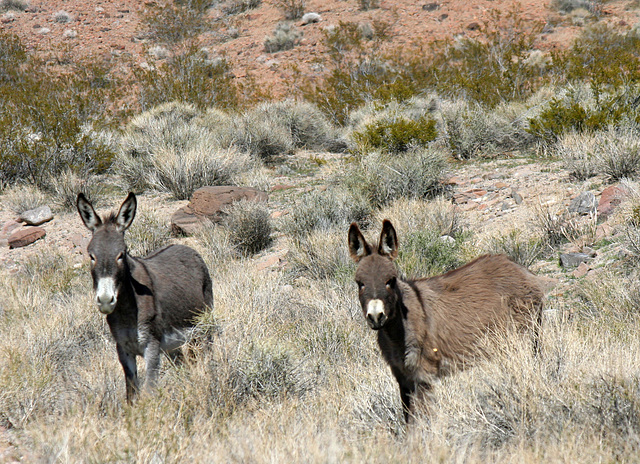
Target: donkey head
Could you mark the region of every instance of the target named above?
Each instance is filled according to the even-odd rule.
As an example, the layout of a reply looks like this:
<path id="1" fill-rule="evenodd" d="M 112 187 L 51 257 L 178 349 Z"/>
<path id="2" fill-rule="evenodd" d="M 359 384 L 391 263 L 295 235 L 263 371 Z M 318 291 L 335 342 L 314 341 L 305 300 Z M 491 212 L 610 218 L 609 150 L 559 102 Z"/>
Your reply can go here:
<path id="1" fill-rule="evenodd" d="M 126 256 L 127 249 L 124 239 L 124 232 L 131 224 L 135 216 L 137 202 L 135 195 L 131 192 L 122 204 L 117 214 L 112 213 L 103 220 L 95 211 L 92 205 L 81 192 L 77 196 L 77 209 L 86 227 L 92 231 L 92 238 L 88 246 L 88 251 L 91 261 L 91 269 L 96 303 L 102 313 L 109 314 L 114 311 L 121 286 L 128 271 Z"/>
<path id="2" fill-rule="evenodd" d="M 349 232 L 349 248 L 351 257 L 358 265 L 355 278 L 359 288 L 359 299 L 366 319 L 370 327 L 375 330 L 381 329 L 385 324 L 396 316 L 396 309 L 398 300 L 397 287 L 398 272 L 393 262 L 398 253 L 398 245 L 396 232 L 390 221 L 384 220 L 381 234 L 377 250 L 373 250 L 367 242 L 356 224 L 352 222 Z"/>

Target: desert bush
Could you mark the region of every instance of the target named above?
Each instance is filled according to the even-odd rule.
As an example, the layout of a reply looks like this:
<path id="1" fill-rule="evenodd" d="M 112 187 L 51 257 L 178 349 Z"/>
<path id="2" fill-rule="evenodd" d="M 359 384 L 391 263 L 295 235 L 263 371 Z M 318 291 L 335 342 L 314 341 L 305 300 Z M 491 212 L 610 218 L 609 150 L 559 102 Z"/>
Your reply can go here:
<path id="1" fill-rule="evenodd" d="M 54 16 L 54 20 L 59 23 L 69 23 L 72 19 L 71 15 L 67 12 L 63 10 L 59 10 L 61 11 L 56 12 Z"/>
<path id="2" fill-rule="evenodd" d="M 609 127 L 607 131 L 602 134 L 599 141 L 599 155 L 602 171 L 610 180 L 615 181 L 625 178 L 636 177 L 640 169 L 640 133 L 638 128 L 620 127 Z"/>
<path id="3" fill-rule="evenodd" d="M 358 0 L 359 5 L 360 9 L 365 11 L 377 8 L 379 8 L 379 0 Z"/>
<path id="4" fill-rule="evenodd" d="M 397 262 L 400 270 L 409 277 L 423 277 L 441 274 L 464 264 L 462 246 L 466 238 L 466 234 L 460 234 L 455 237 L 442 237 L 437 230 L 423 229 L 409 232 L 400 237 L 401 243 L 399 249 Z"/>
<path id="5" fill-rule="evenodd" d="M 411 147 L 425 147 L 437 137 L 436 120 L 423 116 L 415 120 L 400 117 L 389 120 L 379 119 L 366 124 L 362 130 L 353 132 L 352 136 L 358 146 L 360 151 L 365 152 L 372 150 L 378 150 L 395 154 L 406 151 Z"/>
<path id="6" fill-rule="evenodd" d="M 594 244 L 596 234 L 597 215 L 590 215 L 583 217 L 570 213 L 559 205 L 539 204 L 534 211 L 533 226 L 539 231 L 543 244 L 553 249 L 559 245 L 567 242 L 571 242 L 581 246 Z"/>
<path id="7" fill-rule="evenodd" d="M 291 23 L 285 22 L 281 22 L 276 27 L 272 36 L 267 37 L 264 42 L 264 50 L 268 53 L 273 53 L 294 48 L 299 42 L 303 34 L 297 30 Z"/>
<path id="8" fill-rule="evenodd" d="M 582 88 L 570 88 L 558 97 L 554 97 L 540 112 L 537 116 L 530 118 L 528 132 L 532 134 L 541 145 L 548 146 L 553 146 L 561 135 L 568 132 L 575 132 L 579 133 L 590 132 L 604 129 L 608 124 L 620 122 L 623 109 L 612 107 L 598 100 L 588 88 Z"/>
<path id="9" fill-rule="evenodd" d="M 505 254 L 513 261 L 525 267 L 529 267 L 539 259 L 543 253 L 543 244 L 539 239 L 533 238 L 526 238 L 522 236 L 522 232 L 517 229 L 513 229 L 506 234 L 492 237 L 488 245 L 488 252 L 494 254 Z"/>
<path id="10" fill-rule="evenodd" d="M 259 202 L 249 201 L 240 201 L 231 206 L 226 212 L 226 216 L 224 222 L 229 231 L 230 242 L 238 251 L 241 255 L 250 256 L 255 254 L 269 247 L 273 242 L 271 221 L 269 211 L 265 204 Z"/>
<path id="11" fill-rule="evenodd" d="M 514 114 L 508 104 L 502 104 L 495 108 L 490 110 L 480 104 L 469 103 L 460 99 L 452 102 L 444 101 L 439 104 L 438 112 L 441 118 L 446 141 L 455 158 L 464 159 L 526 149 L 533 143 L 533 137 L 526 130 L 525 122 L 520 111 Z"/>
<path id="12" fill-rule="evenodd" d="M 252 9 L 258 8 L 262 4 L 262 0 L 227 0 L 222 4 L 221 8 L 224 13 L 228 15 L 233 15 L 242 13 Z"/>
<path id="13" fill-rule="evenodd" d="M 353 264 L 349 256 L 345 242 L 347 227 L 337 227 L 327 230 L 317 229 L 310 231 L 306 234 L 293 237 L 292 249 L 288 257 L 291 264 L 290 273 L 294 276 L 304 276 L 308 278 L 320 280 L 327 279 L 331 281 L 349 282 L 353 281 Z"/>
<path id="14" fill-rule="evenodd" d="M 440 236 L 456 237 L 467 233 L 470 228 L 460 209 L 444 196 L 440 196 L 432 200 L 400 198 L 387 205 L 376 213 L 374 224 L 379 224 L 385 219 L 391 220 L 400 236 L 411 231 L 427 229 L 435 232 Z"/>
<path id="15" fill-rule="evenodd" d="M 163 103 L 175 101 L 190 103 L 201 109 L 213 106 L 221 108 L 233 108 L 239 103 L 239 94 L 228 65 L 225 60 L 221 59 L 210 60 L 202 50 L 195 46 L 190 46 L 184 52 L 175 54 L 158 65 L 154 65 L 147 68 L 138 67 L 134 68 L 134 73 L 139 85 L 139 104 L 144 111 Z"/>
<path id="16" fill-rule="evenodd" d="M 140 208 L 133 223 L 126 233 L 127 247 L 132 256 L 145 256 L 153 251 L 171 244 L 171 232 L 166 220 L 162 217 L 151 207 L 145 207 L 144 209 Z"/>
<path id="17" fill-rule="evenodd" d="M 115 168 L 128 189 L 154 189 L 161 192 L 171 193 L 172 197 L 176 199 L 188 199 L 195 190 L 204 186 L 227 185 L 235 183 L 236 176 L 243 172 L 255 168 L 255 162 L 246 154 L 233 149 L 220 149 L 203 144 L 194 146 L 180 153 L 173 150 L 160 150 L 151 157 L 131 157 L 124 155 L 118 157 Z"/>
<path id="18" fill-rule="evenodd" d="M 24 212 L 38 207 L 47 205 L 49 203 L 50 199 L 46 193 L 35 186 L 31 185 L 22 185 L 18 184 L 10 187 L 5 190 L 3 196 L 3 205 L 4 205 L 18 215 Z"/>
<path id="19" fill-rule="evenodd" d="M 365 197 L 340 188 L 330 188 L 323 192 L 314 191 L 305 195 L 294 204 L 290 214 L 285 220 L 282 228 L 285 233 L 295 238 L 302 238 L 316 230 L 325 231 L 335 228 L 340 228 L 346 230 L 351 222 L 366 223 L 367 219 L 371 213 L 371 207 Z"/>
<path id="20" fill-rule="evenodd" d="M 571 46 L 564 53 L 560 53 L 554 56 L 553 67 L 566 76 L 569 81 L 589 81 L 598 93 L 608 89 L 620 89 L 640 82 L 640 71 L 638 67 L 638 60 L 640 56 L 640 36 L 637 30 L 632 29 L 618 28 L 600 22 L 585 30 L 575 38 Z"/>
<path id="21" fill-rule="evenodd" d="M 62 69 L 49 69 L 53 64 L 26 52 L 18 39 L 8 35 L 0 35 L 0 50 L 6 53 L 0 60 L 0 104 L 4 108 L 0 115 L 0 141 L 4 149 L 0 157 L 0 182 L 26 181 L 43 187 L 49 179 L 66 170 L 104 172 L 111 164 L 114 154 L 112 147 L 99 137 L 95 137 L 96 131 L 113 123 L 112 118 L 126 114 L 108 103 L 119 97 L 118 80 L 111 74 L 110 63 L 91 57 L 61 63 Z"/>
<path id="22" fill-rule="evenodd" d="M 640 138 L 638 129 L 633 126 L 623 125 L 616 127 L 611 126 L 605 129 L 594 133 L 580 134 L 570 133 L 561 137 L 555 145 L 555 150 L 558 156 L 564 160 L 566 166 L 574 177 L 583 180 L 601 173 L 613 182 L 628 177 L 634 177 L 640 169 Z"/>
<path id="23" fill-rule="evenodd" d="M 306 102 L 291 100 L 284 101 L 261 104 L 247 112 L 245 116 L 256 124 L 260 121 L 270 120 L 288 130 L 295 147 L 316 150 L 324 150 L 336 152 L 345 151 L 346 144 L 340 131 L 330 123 L 324 114 L 313 104 Z"/>
<path id="24" fill-rule="evenodd" d="M 286 20 L 293 20 L 300 19 L 304 15 L 305 9 L 305 0 L 277 0 L 276 4 L 283 13 Z"/>
<path id="25" fill-rule="evenodd" d="M 568 170 L 571 176 L 579 180 L 585 180 L 600 173 L 600 166 L 598 158 L 598 149 L 595 135 L 591 134 L 581 134 L 573 132 L 569 132 L 562 135 L 558 140 L 555 146 L 555 151 L 557 155 L 564 163 L 565 168 Z"/>
<path id="26" fill-rule="evenodd" d="M 249 152 L 258 159 L 271 162 L 276 160 L 282 156 L 292 154 L 294 149 L 294 143 L 290 127 L 288 127 L 277 118 L 269 117 L 265 118 L 263 108 L 255 108 L 242 114 L 233 133 L 233 143 L 240 148 Z"/>
<path id="27" fill-rule="evenodd" d="M 551 5 L 554 8 L 562 12 L 568 13 L 574 10 L 579 9 L 585 9 L 593 13 L 597 11 L 602 1 L 596 0 L 552 0 Z"/>
<path id="28" fill-rule="evenodd" d="M 68 170 L 53 178 L 48 183 L 46 189 L 59 207 L 67 211 L 75 211 L 76 207 L 77 196 L 80 192 L 84 193 L 87 199 L 95 206 L 99 206 L 105 187 L 105 179 L 90 173 L 80 175 L 70 170 Z"/>
<path id="29" fill-rule="evenodd" d="M 29 7 L 29 3 L 25 0 L 0 0 L 0 12 L 8 11 L 12 10 L 19 11 L 25 11 Z"/>
<path id="30" fill-rule="evenodd" d="M 405 154 L 390 155 L 373 152 L 350 164 L 342 180 L 348 188 L 357 194 L 369 199 L 372 205 L 381 206 L 399 198 L 426 198 L 435 195 L 442 190 L 441 180 L 444 175 L 447 165 L 445 154 L 436 148 L 411 148 Z"/>
<path id="31" fill-rule="evenodd" d="M 184 1 L 173 1 L 152 5 L 142 17 L 141 23 L 147 30 L 152 40 L 157 41 L 171 45 L 196 37 L 207 30 L 210 26 L 205 16 L 206 10 L 212 5 L 212 0 L 188 0 Z"/>

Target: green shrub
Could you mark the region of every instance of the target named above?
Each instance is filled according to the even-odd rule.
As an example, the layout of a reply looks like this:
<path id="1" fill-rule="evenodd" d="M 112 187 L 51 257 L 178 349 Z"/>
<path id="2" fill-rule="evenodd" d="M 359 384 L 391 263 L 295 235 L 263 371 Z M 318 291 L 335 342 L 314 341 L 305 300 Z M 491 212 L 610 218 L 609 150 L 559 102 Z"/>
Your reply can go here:
<path id="1" fill-rule="evenodd" d="M 342 180 L 346 186 L 356 194 L 368 198 L 371 204 L 375 206 L 381 206 L 399 198 L 427 198 L 433 196 L 442 191 L 441 180 L 447 167 L 447 163 L 444 153 L 438 150 L 430 148 L 415 148 L 401 154 L 391 156 L 374 152 L 364 156 L 350 165 Z"/>
<path id="2" fill-rule="evenodd" d="M 201 109 L 213 106 L 221 108 L 232 108 L 237 106 L 239 102 L 238 90 L 233 80 L 229 65 L 223 59 L 213 60 L 208 59 L 204 53 L 195 46 L 191 46 L 185 52 L 174 55 L 157 66 L 147 68 L 135 67 L 134 73 L 140 87 L 139 92 L 139 103 L 142 109 L 146 110 L 163 103 L 174 101 L 190 103 Z"/>
<path id="3" fill-rule="evenodd" d="M 551 6 L 556 9 L 563 12 L 568 13 L 576 9 L 585 9 L 593 13 L 597 11 L 598 7 L 601 2 L 598 0 L 552 0 Z"/>
<path id="4" fill-rule="evenodd" d="M 610 88 L 615 89 L 640 82 L 640 69 L 638 62 L 640 55 L 640 36 L 637 30 L 615 28 L 604 23 L 600 23 L 586 29 L 576 38 L 570 48 L 555 55 L 553 67 L 564 74 L 569 81 L 588 81 L 599 91 Z"/>
<path id="5" fill-rule="evenodd" d="M 124 114 L 109 104 L 119 97 L 118 81 L 109 74 L 109 64 L 90 57 L 82 60 L 63 63 L 63 71 L 48 69 L 49 64 L 32 55 L 27 55 L 20 43 L 13 36 L 1 35 L 0 40 L 0 50 L 9 53 L 0 59 L 0 106 L 4 107 L 0 115 L 0 142 L 3 148 L 0 158 L 0 183 L 22 180 L 44 186 L 49 178 L 69 169 L 79 172 L 104 172 L 110 165 L 114 156 L 113 148 L 93 131 L 107 126 Z"/>
<path id="6" fill-rule="evenodd" d="M 231 244 L 244 256 L 251 256 L 269 247 L 273 241 L 272 235 L 272 229 L 269 211 L 265 204 L 259 202 L 249 201 L 240 201 L 233 205 L 226 211 L 227 215 L 224 222 L 229 231 L 229 236 Z"/>
<path id="7" fill-rule="evenodd" d="M 291 23 L 285 22 L 281 22 L 276 27 L 272 36 L 267 37 L 264 42 L 264 50 L 268 53 L 273 53 L 294 48 L 299 42 L 303 34 L 297 30 Z"/>
<path id="8" fill-rule="evenodd" d="M 379 120 L 368 124 L 360 131 L 355 131 L 352 135 L 357 144 L 361 147 L 361 150 L 366 152 L 371 149 L 394 153 L 406 152 L 411 147 L 425 147 L 437 137 L 436 122 L 434 119 L 423 116 L 416 120 L 412 120 L 400 117 L 392 120 Z"/>
<path id="9" fill-rule="evenodd" d="M 148 29 L 150 35 L 153 40 L 168 44 L 176 44 L 185 40 L 194 38 L 206 31 L 210 26 L 205 17 L 206 10 L 211 6 L 213 0 L 187 0 L 183 1 L 171 1 L 160 5 L 156 4 L 151 4 L 141 21 L 143 26 Z"/>
<path id="10" fill-rule="evenodd" d="M 605 107 L 596 108 L 592 110 L 583 103 L 575 99 L 572 91 L 567 97 L 553 98 L 542 112 L 536 117 L 529 120 L 529 131 L 537 140 L 546 145 L 554 144 L 562 134 L 571 131 L 580 133 L 585 132 L 591 132 L 605 128 L 607 124 L 618 122 L 623 114 L 618 110 Z"/>
<path id="11" fill-rule="evenodd" d="M 458 267 L 464 263 L 462 256 L 462 250 L 461 246 L 465 238 L 463 234 L 450 238 L 441 237 L 435 230 L 423 229 L 407 233 L 402 237 L 398 255 L 398 266 L 408 277 L 421 277 L 437 275 Z"/>

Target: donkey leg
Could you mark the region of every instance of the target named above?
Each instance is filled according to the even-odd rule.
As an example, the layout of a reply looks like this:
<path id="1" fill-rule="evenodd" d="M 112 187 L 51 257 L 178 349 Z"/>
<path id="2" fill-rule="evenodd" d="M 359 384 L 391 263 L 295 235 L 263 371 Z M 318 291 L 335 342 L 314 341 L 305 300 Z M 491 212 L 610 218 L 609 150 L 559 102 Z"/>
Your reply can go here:
<path id="1" fill-rule="evenodd" d="M 160 353 L 161 355 L 160 341 L 151 336 L 144 351 L 144 357 L 146 368 L 145 390 L 149 391 L 154 388 L 157 378 L 158 371 L 160 363 Z"/>
<path id="2" fill-rule="evenodd" d="M 118 356 L 120 362 L 124 370 L 126 386 L 126 399 L 128 404 L 131 405 L 138 390 L 138 386 L 137 367 L 135 355 L 126 352 L 120 344 L 116 344 Z"/>

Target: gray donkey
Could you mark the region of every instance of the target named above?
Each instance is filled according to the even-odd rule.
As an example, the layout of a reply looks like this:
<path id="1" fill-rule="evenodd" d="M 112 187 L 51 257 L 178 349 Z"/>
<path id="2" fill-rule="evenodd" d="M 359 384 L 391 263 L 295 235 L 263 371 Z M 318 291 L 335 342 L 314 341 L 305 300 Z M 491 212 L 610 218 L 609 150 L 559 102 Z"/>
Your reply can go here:
<path id="1" fill-rule="evenodd" d="M 134 194 L 130 193 L 122 204 L 117 214 L 113 213 L 101 220 L 91 204 L 81 192 L 77 198 L 77 209 L 86 227 L 92 231 L 92 238 L 88 246 L 96 303 L 100 311 L 107 316 L 107 321 L 116 345 L 119 360 L 125 373 L 127 402 L 131 404 L 138 390 L 138 382 L 136 356 L 144 356 L 147 370 L 145 387 L 149 389 L 154 386 L 159 368 L 161 350 L 177 361 L 181 355 L 180 346 L 188 339 L 193 327 L 195 317 L 203 312 L 207 306 L 213 306 L 212 282 L 206 265 L 200 255 L 191 248 L 180 245 L 170 245 L 153 252 L 145 258 L 131 257 L 127 252 L 124 233 L 135 217 L 137 202 Z"/>
<path id="2" fill-rule="evenodd" d="M 485 255 L 459 268 L 438 276 L 413 280 L 401 280 L 393 261 L 399 252 L 396 232 L 390 221 L 385 219 L 377 249 L 373 249 L 367 242 L 355 222 L 350 226 L 348 238 L 351 257 L 358 265 L 355 278 L 359 288 L 359 299 L 368 325 L 377 332 L 380 349 L 399 385 L 405 420 L 409 420 L 412 415 L 412 397 L 422 397 L 431 389 L 435 380 L 455 367 L 462 367 L 476 357 L 487 355 L 482 343 L 486 335 L 506 330 L 510 326 L 533 331 L 536 353 L 543 306 L 543 293 L 537 278 L 525 268 L 511 261 L 504 255 Z"/>

